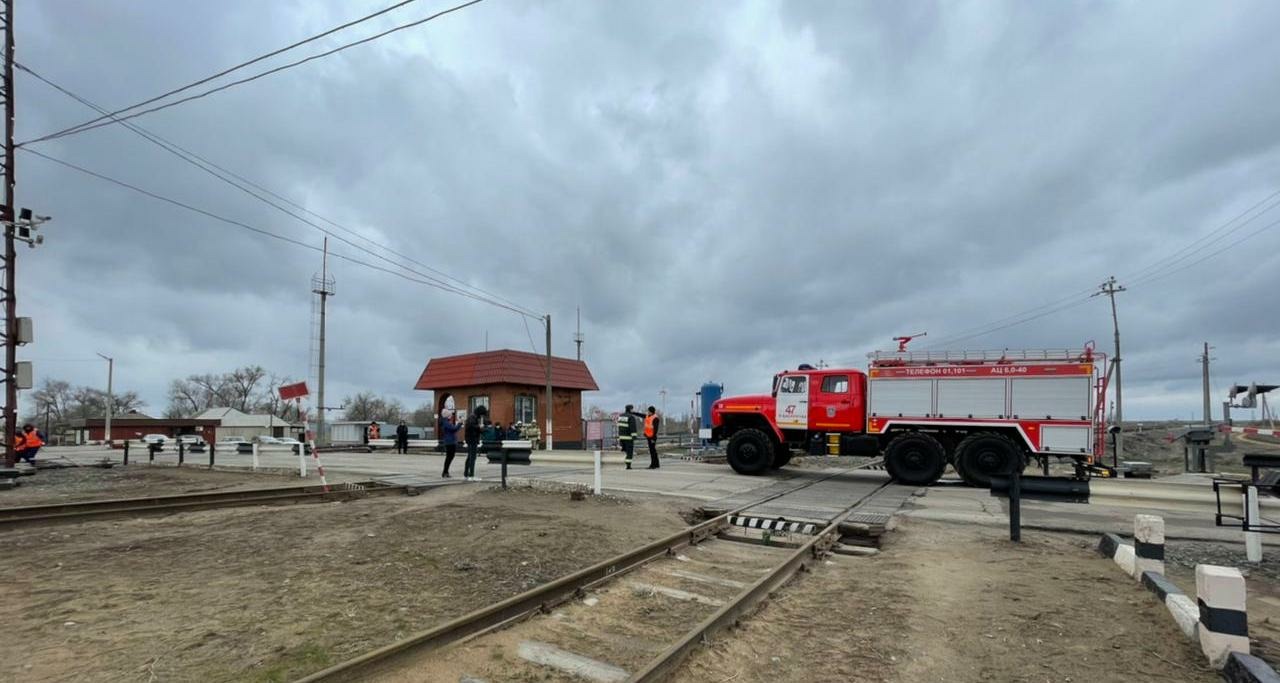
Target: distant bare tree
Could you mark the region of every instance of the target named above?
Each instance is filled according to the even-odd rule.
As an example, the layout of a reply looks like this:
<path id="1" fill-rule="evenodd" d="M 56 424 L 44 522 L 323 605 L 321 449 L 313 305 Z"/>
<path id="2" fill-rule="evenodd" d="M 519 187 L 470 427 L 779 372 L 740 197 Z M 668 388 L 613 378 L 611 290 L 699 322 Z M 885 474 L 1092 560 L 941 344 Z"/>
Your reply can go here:
<path id="1" fill-rule="evenodd" d="M 345 419 L 353 421 L 364 421 L 397 422 L 406 417 L 406 411 L 402 402 L 394 398 L 386 399 L 377 396 L 371 392 L 360 392 L 344 399 L 344 413 Z"/>
<path id="2" fill-rule="evenodd" d="M 412 411 L 406 419 L 409 423 L 415 426 L 428 427 L 434 427 L 435 423 L 435 415 L 432 401 L 428 400 L 420 405 Z"/>

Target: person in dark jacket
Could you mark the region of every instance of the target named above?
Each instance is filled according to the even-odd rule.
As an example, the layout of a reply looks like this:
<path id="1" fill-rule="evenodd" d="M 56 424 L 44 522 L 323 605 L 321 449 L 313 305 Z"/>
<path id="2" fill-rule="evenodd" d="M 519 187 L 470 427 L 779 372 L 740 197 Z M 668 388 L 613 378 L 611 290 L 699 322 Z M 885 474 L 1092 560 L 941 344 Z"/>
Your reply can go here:
<path id="1" fill-rule="evenodd" d="M 400 421 L 395 431 L 396 437 L 397 453 L 403 454 L 407 454 L 409 435 L 409 431 L 404 421 Z"/>
<path id="2" fill-rule="evenodd" d="M 634 438 L 637 431 L 637 415 L 632 404 L 627 404 L 618 418 L 617 423 L 619 445 L 625 455 L 626 469 L 632 469 L 632 463 L 634 447 Z"/>
<path id="3" fill-rule="evenodd" d="M 475 463 L 483 431 L 483 419 L 487 414 L 487 408 L 482 405 L 476 407 L 466 418 L 464 433 L 464 437 L 467 447 L 467 456 L 464 467 L 464 478 L 469 481 L 481 481 L 475 474 Z"/>
<path id="4" fill-rule="evenodd" d="M 456 453 L 457 433 L 462 426 L 458 424 L 454 414 L 442 414 L 439 422 L 440 442 L 445 448 L 445 460 L 442 474 L 442 478 L 450 478 L 449 469 Z"/>

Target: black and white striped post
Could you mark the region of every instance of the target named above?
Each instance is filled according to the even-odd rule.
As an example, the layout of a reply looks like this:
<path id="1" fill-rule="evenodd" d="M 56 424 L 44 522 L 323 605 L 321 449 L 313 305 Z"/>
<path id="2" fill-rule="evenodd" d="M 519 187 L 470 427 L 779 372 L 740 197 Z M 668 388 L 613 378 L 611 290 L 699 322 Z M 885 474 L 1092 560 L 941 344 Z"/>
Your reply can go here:
<path id="1" fill-rule="evenodd" d="M 1164 521 L 1162 517 L 1154 515 L 1137 514 L 1134 520 L 1134 550 L 1135 558 L 1133 576 L 1137 579 L 1141 579 L 1143 572 L 1148 571 L 1163 575 L 1164 571 L 1165 542 Z"/>
<path id="2" fill-rule="evenodd" d="M 1248 654 L 1250 650 L 1246 605 L 1246 587 L 1244 578 L 1238 568 L 1209 565 L 1196 565 L 1196 592 L 1200 616 L 1198 629 L 1201 648 L 1212 666 L 1222 669 L 1232 652 Z"/>

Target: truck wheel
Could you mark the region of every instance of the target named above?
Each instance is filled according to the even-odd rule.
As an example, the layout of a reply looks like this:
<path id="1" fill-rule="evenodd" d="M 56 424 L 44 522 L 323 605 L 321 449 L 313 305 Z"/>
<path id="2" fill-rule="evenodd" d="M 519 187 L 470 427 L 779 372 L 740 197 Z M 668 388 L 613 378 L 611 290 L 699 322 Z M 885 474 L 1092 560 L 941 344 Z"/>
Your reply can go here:
<path id="1" fill-rule="evenodd" d="M 775 444 L 775 447 L 770 468 L 776 469 L 780 469 L 788 464 L 792 456 L 790 448 L 782 444 Z"/>
<path id="2" fill-rule="evenodd" d="M 971 486 L 982 488 L 989 488 L 993 477 L 1011 474 L 1016 464 L 1020 469 L 1025 466 L 1025 461 L 1016 445 L 1008 438 L 1003 435 L 995 433 L 977 433 L 966 438 L 957 446 L 956 469 L 965 482 Z"/>
<path id="3" fill-rule="evenodd" d="M 727 458 L 730 465 L 737 473 L 745 475 L 759 475 L 772 465 L 774 455 L 774 445 L 771 439 L 762 431 L 755 429 L 743 429 L 734 433 L 727 446 Z"/>
<path id="4" fill-rule="evenodd" d="M 912 485 L 927 485 L 936 482 L 942 475 L 947 463 L 944 450 L 937 440 L 928 435 L 919 433 L 903 433 L 892 440 L 885 450 L 884 459 L 886 469 L 891 477 L 897 482 Z"/>

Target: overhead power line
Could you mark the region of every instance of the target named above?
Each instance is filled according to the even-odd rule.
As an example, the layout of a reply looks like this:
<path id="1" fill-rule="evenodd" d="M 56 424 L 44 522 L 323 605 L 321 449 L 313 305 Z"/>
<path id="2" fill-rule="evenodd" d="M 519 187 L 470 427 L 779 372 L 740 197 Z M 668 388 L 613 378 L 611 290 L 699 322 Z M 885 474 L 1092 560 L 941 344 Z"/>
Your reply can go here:
<path id="1" fill-rule="evenodd" d="M 223 223 L 237 227 L 296 246 L 316 252 L 324 251 L 321 247 L 306 243 L 300 240 L 217 214 L 211 211 L 165 196 L 78 165 L 29 148 L 24 148 L 23 151 L 81 173 L 130 190 L 151 198 L 207 217 Z M 420 278 L 347 255 L 330 251 L 331 256 L 354 264 L 399 277 L 406 280 L 456 294 L 525 316 L 539 318 L 517 308 L 492 299 L 446 286 L 434 281 Z"/>
<path id="2" fill-rule="evenodd" d="M 204 172 L 291 217 L 362 252 L 428 280 L 437 281 L 442 288 L 465 294 L 475 292 L 508 305 L 531 317 L 541 317 L 526 307 L 470 284 L 361 235 L 355 231 L 316 213 L 258 184 L 131 122 L 122 122 L 127 129 Z M 429 275 L 385 257 L 334 233 L 253 191 L 249 186 L 286 204 L 311 215 L 353 236 L 392 254 L 402 261 L 414 263 L 440 276 Z M 106 112 L 100 106 L 65 88 L 20 63 L 15 63 L 15 67 L 82 104 L 97 111 Z M 446 279 L 460 284 L 454 285 L 444 281 Z"/>
<path id="3" fill-rule="evenodd" d="M 1205 250 L 1236 233 L 1263 215 L 1280 205 L 1280 188 L 1212 230 L 1179 249 L 1128 276 L 1130 288 L 1153 282 L 1183 271 L 1227 251 L 1280 224 L 1280 220 L 1269 223 L 1206 254 Z M 1076 307 L 1088 302 L 1096 288 L 1090 288 L 1079 293 L 1034 307 L 1018 314 L 1001 318 L 939 340 L 927 348 L 933 348 L 983 336 L 1042 318 L 1057 312 Z"/>
<path id="4" fill-rule="evenodd" d="M 42 139 L 55 137 L 72 132 L 84 127 L 116 116 L 120 114 L 155 102 L 198 86 L 301 46 L 328 36 L 377 17 L 418 0 L 402 0 L 402 1 L 378 11 L 254 58 L 223 70 L 211 75 L 126 107 L 102 115 L 96 118 L 51 134 Z"/>
<path id="5" fill-rule="evenodd" d="M 19 147 L 81 133 L 163 110 L 275 74 L 346 50 L 428 22 L 478 3 L 484 0 L 471 0 L 420 19 L 400 25 L 373 35 L 276 67 L 195 94 L 137 111 L 133 110 L 218 77 L 212 76 L 169 93 L 74 126 L 30 140 L 19 143 Z M 292 48 L 282 48 L 276 54 Z M 397 5 L 382 11 L 394 9 Z"/>

